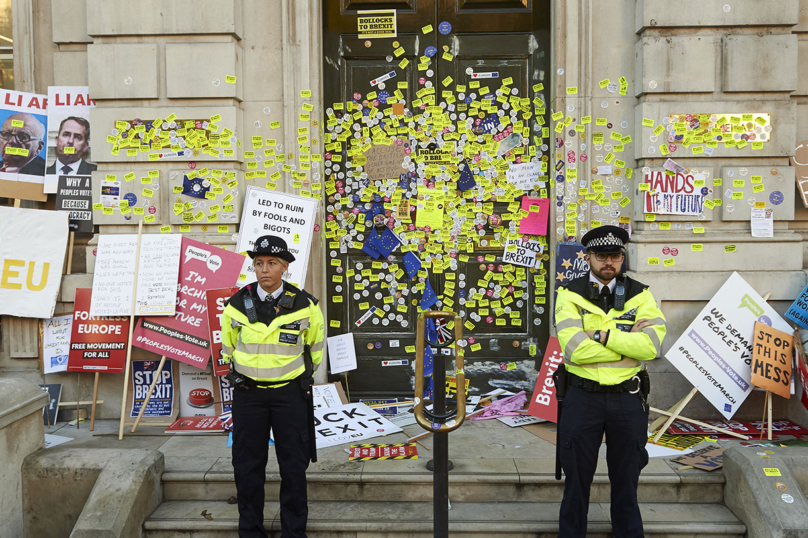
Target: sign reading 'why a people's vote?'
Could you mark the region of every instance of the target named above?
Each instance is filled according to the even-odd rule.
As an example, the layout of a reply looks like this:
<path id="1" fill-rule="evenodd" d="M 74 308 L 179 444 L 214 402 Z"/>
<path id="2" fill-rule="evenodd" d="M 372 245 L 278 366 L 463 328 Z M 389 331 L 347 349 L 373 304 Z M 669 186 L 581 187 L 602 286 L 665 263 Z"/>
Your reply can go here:
<path id="1" fill-rule="evenodd" d="M 791 329 L 784 319 L 766 303 L 763 298 L 735 271 L 668 351 L 665 356 L 716 408 L 726 419 L 730 419 L 753 389 L 752 372 L 755 322 L 761 322 L 780 331 L 790 333 Z"/>

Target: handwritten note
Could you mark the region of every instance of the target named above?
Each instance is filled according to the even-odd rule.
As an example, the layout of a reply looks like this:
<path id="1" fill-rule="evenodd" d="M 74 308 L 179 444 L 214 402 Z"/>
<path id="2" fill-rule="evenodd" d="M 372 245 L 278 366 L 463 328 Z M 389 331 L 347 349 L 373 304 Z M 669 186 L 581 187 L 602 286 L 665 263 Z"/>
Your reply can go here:
<path id="1" fill-rule="evenodd" d="M 508 181 L 516 187 L 523 190 L 530 190 L 534 188 L 534 185 L 538 183 L 541 188 L 545 187 L 545 182 L 539 180 L 541 165 L 539 162 L 526 162 L 528 163 L 512 164 L 506 173 Z"/>
<path id="2" fill-rule="evenodd" d="M 366 163 L 364 166 L 364 170 L 367 174 L 369 180 L 384 179 L 396 179 L 407 170 L 402 169 L 402 164 L 406 156 L 404 147 L 396 144 L 388 145 L 376 145 L 372 147 L 365 153 Z"/>
<path id="3" fill-rule="evenodd" d="M 131 314 L 132 295 L 136 263 L 137 243 L 137 234 L 101 235 L 98 245 L 91 306 L 91 317 L 127 316 Z M 155 234 L 142 236 L 141 250 L 135 311 L 135 315 L 166 316 L 174 315 L 180 257 L 180 247 L 182 236 L 178 235 Z"/>
<path id="4" fill-rule="evenodd" d="M 72 314 L 67 314 L 43 320 L 43 364 L 44 368 L 43 373 L 48 374 L 67 370 L 68 358 L 71 340 L 72 322 Z"/>

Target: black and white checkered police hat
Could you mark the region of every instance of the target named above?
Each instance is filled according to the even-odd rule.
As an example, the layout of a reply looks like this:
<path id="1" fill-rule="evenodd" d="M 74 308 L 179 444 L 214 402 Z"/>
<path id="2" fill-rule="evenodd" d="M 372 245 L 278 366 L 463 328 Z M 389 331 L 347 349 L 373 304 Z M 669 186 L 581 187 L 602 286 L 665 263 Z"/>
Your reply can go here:
<path id="1" fill-rule="evenodd" d="M 583 236 L 582 243 L 587 250 L 597 253 L 613 253 L 624 252 L 627 243 L 629 239 L 629 233 L 624 229 L 616 226 L 606 225 L 591 230 Z"/>
<path id="2" fill-rule="evenodd" d="M 294 255 L 288 251 L 287 243 L 282 238 L 275 236 L 268 235 L 259 237 L 255 242 L 254 250 L 247 252 L 252 259 L 259 255 L 264 255 L 273 256 L 284 260 L 290 263 L 295 261 Z"/>

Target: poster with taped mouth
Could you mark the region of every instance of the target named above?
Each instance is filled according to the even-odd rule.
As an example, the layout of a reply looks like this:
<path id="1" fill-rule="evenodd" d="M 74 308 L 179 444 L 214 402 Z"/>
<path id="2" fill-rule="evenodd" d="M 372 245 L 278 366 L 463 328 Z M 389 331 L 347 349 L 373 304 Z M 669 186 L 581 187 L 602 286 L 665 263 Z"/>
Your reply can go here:
<path id="1" fill-rule="evenodd" d="M 9 90 L 0 90 L 0 174 L 0 196 L 46 202 L 45 185 L 47 127 L 48 121 L 47 113 L 48 105 L 48 96 Z"/>
<path id="2" fill-rule="evenodd" d="M 401 432 L 401 428 L 397 426 L 364 404 L 358 403 L 351 403 L 340 406 L 315 410 L 315 429 L 317 448 L 322 448 L 357 442 L 364 439 L 369 439 Z"/>

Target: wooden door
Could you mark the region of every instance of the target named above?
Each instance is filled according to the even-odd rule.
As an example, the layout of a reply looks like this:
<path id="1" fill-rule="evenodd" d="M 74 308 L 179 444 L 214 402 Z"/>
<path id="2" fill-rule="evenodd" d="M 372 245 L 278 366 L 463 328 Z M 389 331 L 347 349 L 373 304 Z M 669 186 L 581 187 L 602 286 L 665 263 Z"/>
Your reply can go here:
<path id="1" fill-rule="evenodd" d="M 353 332 L 359 369 L 349 374 L 351 397 L 405 396 L 412 395 L 415 328 L 424 285 L 406 275 L 402 248 L 376 260 L 358 248 L 367 241 L 373 226 L 363 226 L 357 213 L 379 203 L 395 217 L 397 199 L 383 196 L 418 191 L 429 181 L 439 186 L 439 177 L 402 168 L 393 191 L 390 182 L 359 179 L 366 152 L 357 151 L 374 144 L 350 144 L 352 138 L 380 140 L 382 134 L 401 139 L 412 160 L 432 154 L 435 166 L 456 177 L 444 183 L 454 191 L 459 167 L 476 159 L 469 154 L 441 153 L 434 144 L 419 148 L 421 131 L 407 130 L 387 112 L 398 90 L 415 119 L 441 105 L 451 124 L 442 126 L 443 143 L 460 143 L 450 139 L 468 118 L 481 118 L 471 102 L 504 97 L 498 104 L 499 119 L 508 117 L 528 144 L 519 158 L 547 159 L 549 139 L 547 106 L 549 82 L 550 1 L 522 0 L 428 0 L 376 1 L 332 0 L 324 3 L 324 73 L 326 120 L 324 141 L 333 148 L 325 157 L 328 296 L 323 298 L 331 321 L 328 336 Z M 461 313 L 465 325 L 467 374 L 472 395 L 500 388 L 532 390 L 549 334 L 550 315 L 547 294 L 549 248 L 539 268 L 527 269 L 503 262 L 504 245 L 496 245 L 505 223 L 482 212 L 466 212 L 480 221 L 470 230 L 428 230 L 420 240 L 422 250 L 413 252 L 423 261 L 426 253 L 434 264 L 422 274 L 442 301 L 437 307 Z M 360 39 L 357 33 L 357 10 L 396 9 L 397 34 L 396 38 Z M 465 203 L 484 202 L 486 212 L 504 216 L 518 199 L 504 201 L 469 197 Z M 403 221 L 387 216 L 384 221 L 403 236 L 419 231 L 398 229 Z M 550 186 L 545 184 L 525 193 L 547 198 Z M 473 232 L 476 236 L 473 251 L 465 250 Z M 394 72 L 395 76 L 378 85 L 379 78 Z M 380 114 L 377 125 L 365 119 Z M 463 211 L 447 205 L 446 214 Z M 383 187 L 369 197 L 366 190 Z M 342 103 L 343 110 L 336 110 L 333 103 Z M 346 112 L 349 103 L 359 109 Z M 496 93 L 504 85 L 507 95 Z M 346 129 L 355 130 L 346 140 Z"/>

